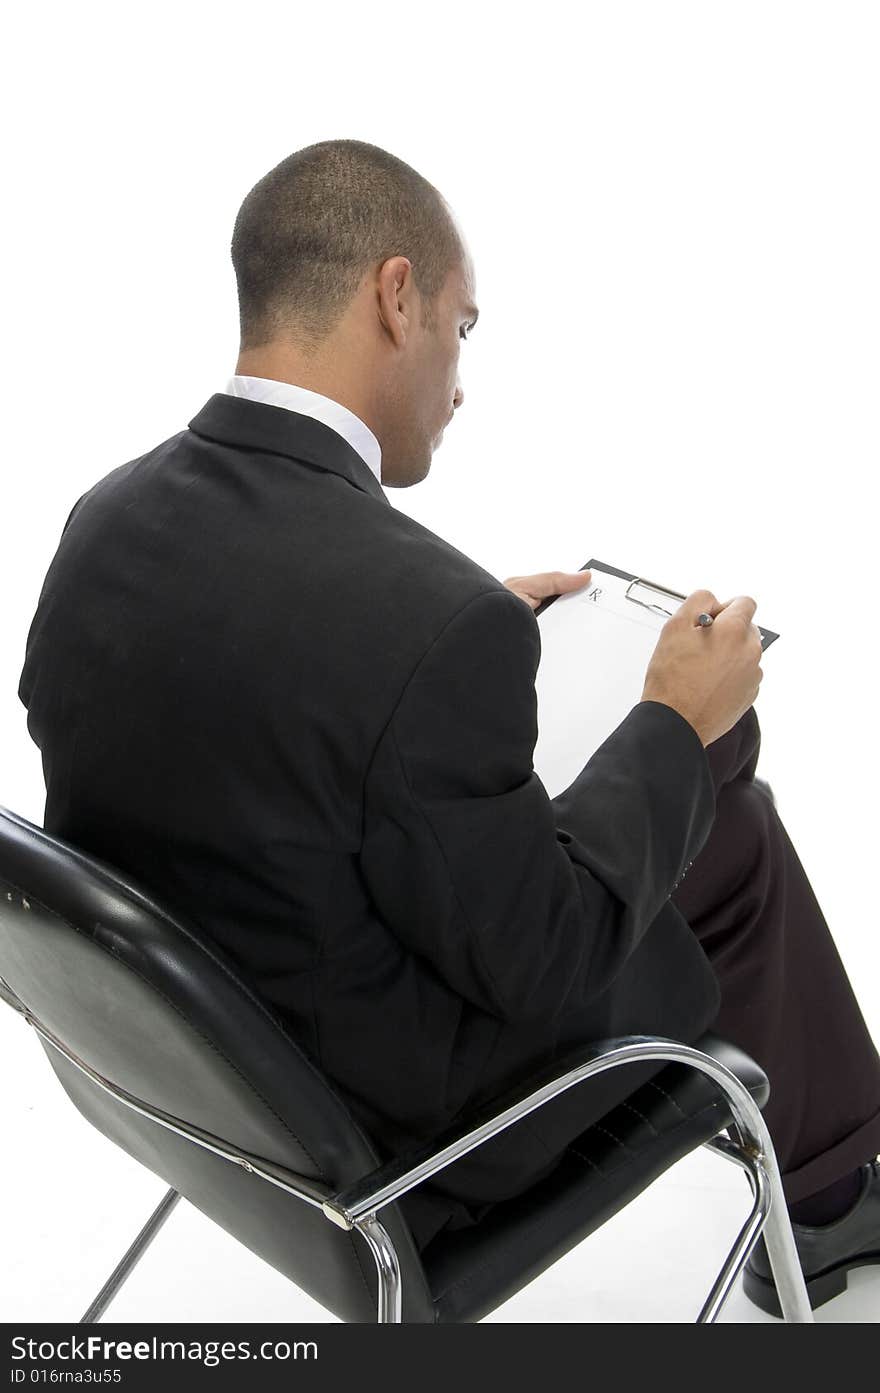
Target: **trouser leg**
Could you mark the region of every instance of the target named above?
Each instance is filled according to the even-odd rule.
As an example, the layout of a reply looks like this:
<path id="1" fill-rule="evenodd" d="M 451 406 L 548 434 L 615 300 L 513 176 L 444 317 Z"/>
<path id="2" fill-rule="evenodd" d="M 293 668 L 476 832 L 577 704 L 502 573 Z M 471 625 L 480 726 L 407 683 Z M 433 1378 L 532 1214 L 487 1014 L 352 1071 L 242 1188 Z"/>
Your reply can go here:
<path id="1" fill-rule="evenodd" d="M 706 952 L 721 986 L 722 1006 L 712 1029 L 747 1051 L 768 1074 L 772 1093 L 763 1112 L 781 1167 L 786 1198 L 791 1204 L 827 1186 L 880 1151 L 880 1060 L 827 925 L 800 860 L 771 801 L 753 782 L 761 740 L 757 718 L 752 707 L 732 731 L 706 749 L 716 788 L 716 816 L 708 839 L 672 897 Z"/>

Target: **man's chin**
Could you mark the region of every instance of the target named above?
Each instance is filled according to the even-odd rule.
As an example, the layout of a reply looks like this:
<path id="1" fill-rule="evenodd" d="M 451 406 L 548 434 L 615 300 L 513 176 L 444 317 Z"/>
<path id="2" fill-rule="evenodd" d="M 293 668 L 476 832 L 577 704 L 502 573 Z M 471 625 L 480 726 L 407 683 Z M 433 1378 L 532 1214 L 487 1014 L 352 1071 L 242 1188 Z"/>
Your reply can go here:
<path id="1" fill-rule="evenodd" d="M 407 477 L 390 479 L 382 478 L 381 481 L 384 488 L 405 488 L 410 487 L 424 480 L 430 471 L 432 459 L 429 455 L 421 471 L 417 473 L 411 466 Z"/>

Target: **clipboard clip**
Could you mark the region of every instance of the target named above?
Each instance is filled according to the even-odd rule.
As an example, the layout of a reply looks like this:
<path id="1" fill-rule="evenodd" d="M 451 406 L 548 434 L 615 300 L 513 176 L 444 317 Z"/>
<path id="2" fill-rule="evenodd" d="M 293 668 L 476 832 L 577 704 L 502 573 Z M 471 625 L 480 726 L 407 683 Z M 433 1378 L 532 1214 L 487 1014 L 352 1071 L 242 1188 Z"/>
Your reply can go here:
<path id="1" fill-rule="evenodd" d="M 671 617 L 675 611 L 670 610 L 656 603 L 652 603 L 638 598 L 629 592 L 636 586 L 641 586 L 648 590 L 673 598 L 684 601 L 688 596 L 671 590 L 666 587 L 650 582 L 643 578 L 634 577 L 626 588 L 625 598 L 654 612 L 664 614 Z"/>

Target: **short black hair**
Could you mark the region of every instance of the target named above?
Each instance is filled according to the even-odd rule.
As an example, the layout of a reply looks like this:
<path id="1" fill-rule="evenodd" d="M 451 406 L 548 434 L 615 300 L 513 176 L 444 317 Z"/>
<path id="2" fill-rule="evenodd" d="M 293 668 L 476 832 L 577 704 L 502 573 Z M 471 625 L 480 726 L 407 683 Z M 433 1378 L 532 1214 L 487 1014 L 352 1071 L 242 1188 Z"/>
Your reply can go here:
<path id="1" fill-rule="evenodd" d="M 398 254 L 411 261 L 414 280 L 425 303 L 424 323 L 431 323 L 431 308 L 448 275 L 464 254 L 449 208 L 439 191 L 411 166 L 378 146 L 352 139 L 321 141 L 292 153 L 261 178 L 246 196 L 236 217 L 231 244 L 231 255 L 237 281 L 242 350 L 258 347 L 283 334 L 298 341 L 306 348 L 316 345 L 332 330 L 355 294 L 367 270 Z"/>

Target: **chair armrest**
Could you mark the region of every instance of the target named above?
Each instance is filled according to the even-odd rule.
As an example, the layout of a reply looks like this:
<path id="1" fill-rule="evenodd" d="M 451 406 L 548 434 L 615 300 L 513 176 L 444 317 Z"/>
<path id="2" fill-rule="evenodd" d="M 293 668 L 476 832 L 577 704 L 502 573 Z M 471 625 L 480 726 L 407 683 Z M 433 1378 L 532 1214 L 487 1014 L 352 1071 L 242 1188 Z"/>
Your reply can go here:
<path id="1" fill-rule="evenodd" d="M 600 1040 L 569 1055 L 570 1066 L 558 1074 L 560 1061 L 555 1062 L 552 1070 L 544 1070 L 530 1081 L 528 1094 L 509 1092 L 494 1103 L 502 1109 L 485 1116 L 462 1135 L 457 1126 L 450 1127 L 427 1143 L 388 1162 L 327 1198 L 322 1207 L 327 1217 L 347 1230 L 362 1218 L 377 1211 L 534 1110 L 585 1079 L 620 1065 L 655 1060 L 688 1064 L 708 1076 L 720 1086 L 736 1122 L 751 1136 L 757 1129 L 763 1137 L 761 1114 L 742 1081 L 726 1066 L 708 1054 L 680 1042 L 663 1037 L 646 1035 L 631 1035 Z"/>

